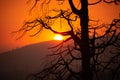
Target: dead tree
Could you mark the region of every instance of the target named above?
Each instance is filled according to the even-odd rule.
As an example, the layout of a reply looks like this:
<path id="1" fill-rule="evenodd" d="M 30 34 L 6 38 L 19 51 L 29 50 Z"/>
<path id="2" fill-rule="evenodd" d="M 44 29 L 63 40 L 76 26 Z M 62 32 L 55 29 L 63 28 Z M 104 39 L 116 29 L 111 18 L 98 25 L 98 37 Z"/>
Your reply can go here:
<path id="1" fill-rule="evenodd" d="M 30 36 L 34 36 L 38 34 L 39 34 L 41 30 L 46 29 L 50 30 L 54 33 L 60 34 L 64 36 L 68 36 L 65 40 L 53 48 L 57 49 L 56 50 L 52 55 L 52 57 L 56 57 L 54 61 L 49 65 L 38 73 L 32 75 L 31 77 L 35 80 L 61 80 L 81 80 L 79 79 L 86 80 L 93 80 L 93 78 L 99 80 L 99 74 L 103 72 L 110 71 L 113 75 L 112 79 L 115 79 L 116 77 L 120 77 L 118 73 L 120 70 L 120 23 L 120 19 L 113 19 L 113 21 L 109 24 L 105 24 L 99 25 L 92 27 L 92 25 L 89 25 L 89 21 L 91 21 L 95 22 L 94 20 L 90 20 L 89 18 L 88 11 L 88 6 L 91 5 L 95 5 L 101 3 L 99 2 L 109 3 L 107 4 L 114 3 L 117 5 L 120 1 L 118 0 L 113 0 L 109 1 L 105 0 L 100 0 L 94 3 L 88 3 L 88 0 L 80 0 L 81 8 L 79 9 L 76 8 L 72 0 L 68 0 L 71 10 L 64 10 L 58 9 L 60 10 L 51 10 L 57 13 L 53 16 L 49 15 L 41 16 L 31 21 L 26 22 L 23 26 L 24 27 L 20 28 L 18 32 L 22 32 L 22 35 L 18 38 L 20 38 L 24 35 L 29 31 L 30 31 L 34 28 L 39 27 L 39 30 L 34 34 Z M 70 30 L 67 30 L 63 32 L 58 31 L 53 29 L 52 26 L 53 25 L 55 20 L 57 19 L 59 18 L 67 22 L 68 27 L 69 25 Z M 105 31 L 102 35 L 98 35 L 97 31 L 101 29 L 105 27 Z M 47 0 L 43 0 L 42 5 L 41 3 L 42 8 L 45 4 L 50 4 L 51 0 L 45 1 Z M 74 29 L 76 25 L 73 25 L 74 22 L 78 22 L 80 24 L 76 26 L 79 26 L 77 30 Z M 73 43 L 63 47 L 65 43 L 70 41 L 72 39 Z M 61 3 L 59 4 L 61 5 L 63 4 L 65 0 L 56 0 Z M 39 1 L 40 0 L 36 0 L 34 5 L 32 9 L 36 6 Z M 107 50 L 111 48 L 114 49 L 113 51 L 109 50 Z M 116 66 L 111 66 L 114 64 Z M 108 56 L 107 58 L 104 56 Z"/>

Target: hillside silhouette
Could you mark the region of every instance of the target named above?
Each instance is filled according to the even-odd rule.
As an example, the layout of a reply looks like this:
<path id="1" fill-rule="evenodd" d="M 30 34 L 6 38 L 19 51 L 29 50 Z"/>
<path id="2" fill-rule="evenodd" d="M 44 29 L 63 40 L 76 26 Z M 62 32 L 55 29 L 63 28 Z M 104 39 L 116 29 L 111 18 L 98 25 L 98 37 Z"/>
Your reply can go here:
<path id="1" fill-rule="evenodd" d="M 53 57 L 47 56 L 53 53 L 51 52 L 55 50 L 53 49 L 47 49 L 53 47 L 60 43 L 59 41 L 46 41 L 48 42 L 43 42 L 29 45 L 25 46 L 24 47 L 13 50 L 3 53 L 0 54 L 0 80 L 26 80 L 27 76 L 30 76 L 28 75 L 33 74 L 42 70 L 45 66 L 45 64 L 47 64 L 51 61 Z M 111 80 L 111 77 L 112 79 L 111 73 L 99 73 L 100 80 Z M 109 47 L 106 51 L 106 55 L 109 51 L 110 50 L 114 50 L 111 46 L 111 48 Z M 67 43 L 69 44 L 72 42 Z M 113 67 L 115 66 L 114 64 Z M 118 80 L 120 79 L 115 79 Z M 106 57 L 105 55 L 104 57 Z M 107 56 L 108 58 L 108 55 Z"/>
<path id="2" fill-rule="evenodd" d="M 3 53 L 0 54 L 0 80 L 25 80 L 28 75 L 32 73 L 38 72 L 41 68 L 43 68 L 42 62 L 43 63 L 47 62 L 46 63 L 50 61 L 49 57 L 45 57 L 48 55 L 52 53 L 51 49 L 47 49 L 50 48 L 52 46 L 54 46 L 58 44 L 60 42 L 58 41 L 46 41 L 48 42 L 43 42 L 30 45 L 22 47 L 23 48 L 20 48 L 13 50 Z"/>

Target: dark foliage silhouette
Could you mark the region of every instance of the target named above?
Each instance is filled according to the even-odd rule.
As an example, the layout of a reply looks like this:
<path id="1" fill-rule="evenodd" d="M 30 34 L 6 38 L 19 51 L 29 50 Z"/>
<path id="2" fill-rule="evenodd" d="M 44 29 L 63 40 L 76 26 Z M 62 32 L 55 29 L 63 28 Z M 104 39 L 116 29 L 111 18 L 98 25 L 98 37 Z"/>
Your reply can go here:
<path id="1" fill-rule="evenodd" d="M 112 4 L 119 5 L 120 0 L 98 0 L 97 2 L 93 3 L 88 3 L 88 0 L 79 0 L 79 2 L 81 7 L 80 9 L 76 8 L 72 0 L 68 0 L 69 6 L 70 4 L 70 8 L 69 10 L 55 9 L 51 10 L 57 14 L 51 15 L 43 14 L 43 15 L 31 21 L 26 22 L 19 30 L 18 32 L 22 32 L 22 34 L 18 39 L 25 35 L 27 32 L 32 30 L 35 28 L 39 28 L 39 30 L 34 34 L 29 36 L 35 36 L 40 33 L 41 30 L 46 29 L 52 31 L 53 33 L 60 34 L 64 36 L 68 36 L 66 39 L 59 44 L 51 48 L 55 49 L 54 53 L 50 56 L 54 58 L 51 62 L 52 63 L 47 64 L 44 69 L 37 73 L 29 76 L 28 79 L 35 80 L 81 80 L 79 79 L 86 80 L 93 80 L 93 79 L 97 80 L 101 79 L 100 75 L 106 73 L 111 75 L 111 80 L 115 80 L 113 79 L 119 80 L 120 78 L 120 28 L 120 18 L 114 19 L 113 20 L 110 24 L 100 24 L 96 26 L 88 24 L 91 22 L 94 23 L 99 23 L 99 21 L 91 20 L 89 19 L 88 10 L 88 6 L 95 5 L 99 4 L 99 3 Z M 57 19 L 61 19 L 66 22 L 66 26 L 67 24 L 69 28 L 70 29 L 63 32 L 54 29 L 52 26 L 55 22 Z M 42 0 L 35 0 L 35 3 L 31 9 L 31 11 L 36 7 L 37 3 L 41 2 L 41 6 L 42 8 L 45 6 L 49 5 L 52 1 L 53 0 L 43 0 L 43 2 L 40 1 Z M 58 5 L 62 5 L 65 1 L 66 0 L 56 0 L 58 1 Z M 73 41 L 71 44 L 67 44 L 67 46 L 64 44 L 72 40 Z M 98 33 L 99 29 L 100 30 L 104 29 L 103 33 Z M 75 26 L 75 22 L 80 23 L 76 25 Z M 75 27 L 78 26 L 77 30 L 76 31 Z M 49 11 L 48 14 L 50 13 Z"/>

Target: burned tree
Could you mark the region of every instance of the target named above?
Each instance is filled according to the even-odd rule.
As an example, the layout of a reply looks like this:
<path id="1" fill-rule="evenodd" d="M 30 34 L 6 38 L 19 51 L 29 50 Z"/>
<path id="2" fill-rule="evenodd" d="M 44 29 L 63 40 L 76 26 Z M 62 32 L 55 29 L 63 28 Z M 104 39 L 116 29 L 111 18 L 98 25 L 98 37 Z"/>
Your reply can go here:
<path id="1" fill-rule="evenodd" d="M 88 8 L 88 6 L 92 5 L 96 5 L 102 2 L 110 4 L 110 3 L 114 3 L 117 6 L 120 1 L 118 0 L 100 0 L 94 3 L 88 3 L 88 0 L 79 0 L 79 6 L 81 6 L 80 9 L 76 8 L 72 0 L 68 0 L 69 5 L 71 9 L 66 10 L 58 9 L 53 9 L 51 12 L 55 12 L 57 14 L 51 15 L 47 15 L 46 13 L 44 16 L 40 16 L 31 21 L 26 22 L 23 26 L 18 32 L 22 32 L 22 34 L 19 38 L 29 31 L 30 31 L 34 28 L 39 28 L 39 30 L 34 34 L 30 36 L 34 36 L 38 34 L 41 30 L 46 29 L 52 31 L 53 33 L 60 34 L 64 36 L 68 36 L 66 39 L 59 44 L 52 48 L 56 49 L 55 53 L 52 54 L 52 57 L 55 57 L 55 60 L 42 70 L 38 73 L 34 74 L 28 78 L 30 78 L 31 77 L 36 80 L 63 80 L 81 80 L 79 79 L 86 80 L 91 80 L 95 79 L 99 80 L 100 78 L 99 74 L 106 72 L 111 72 L 112 76 L 112 79 L 120 79 L 120 75 L 118 74 L 120 71 L 120 20 L 119 18 L 115 19 L 109 24 L 103 24 L 95 26 L 89 24 L 89 22 L 97 22 L 98 24 L 98 21 L 92 20 L 89 19 Z M 66 22 L 66 26 L 67 24 L 69 28 L 70 29 L 62 32 L 54 29 L 52 26 L 55 22 L 56 19 L 61 19 Z M 43 0 L 43 2 L 36 0 L 34 5 L 32 9 L 36 6 L 38 2 L 41 2 L 41 7 L 44 7 L 44 5 L 48 5 L 53 1 L 51 0 Z M 66 0 L 56 0 L 58 1 L 58 5 L 62 5 L 65 1 Z M 104 29 L 104 32 L 99 35 L 97 31 L 101 29 Z M 70 41 L 71 41 L 72 39 L 73 43 L 66 46 L 66 44 L 64 47 L 64 44 Z M 74 25 L 75 23 L 76 22 L 80 25 Z M 75 30 L 76 26 L 78 26 L 77 29 L 76 28 Z M 48 12 L 48 14 L 50 14 L 50 12 Z M 112 49 L 114 50 L 109 50 Z"/>

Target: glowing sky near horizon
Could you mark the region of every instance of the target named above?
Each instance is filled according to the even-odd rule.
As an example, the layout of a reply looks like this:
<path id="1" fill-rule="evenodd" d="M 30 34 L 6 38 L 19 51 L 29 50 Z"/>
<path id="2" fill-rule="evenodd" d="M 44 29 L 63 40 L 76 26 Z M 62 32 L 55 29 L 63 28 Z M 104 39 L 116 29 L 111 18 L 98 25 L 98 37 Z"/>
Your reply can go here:
<path id="1" fill-rule="evenodd" d="M 38 35 L 34 37 L 28 37 L 28 35 L 21 39 L 16 41 L 15 38 L 16 40 L 16 35 L 10 33 L 13 31 L 15 31 L 19 29 L 27 19 L 31 18 L 31 15 L 33 15 L 29 13 L 29 9 L 31 8 L 27 7 L 31 5 L 25 3 L 29 0 L 0 0 L 0 38 L 1 36 L 0 41 L 0 53 L 6 51 L 17 48 L 18 47 L 19 47 L 30 44 L 46 41 L 53 40 L 54 38 L 54 36 L 52 32 L 46 30 L 42 32 Z M 117 18 L 119 17 L 120 5 L 119 6 L 113 5 L 109 4 L 111 5 L 100 3 L 102 4 L 99 4 L 94 6 L 90 6 L 89 9 L 89 17 L 92 19 L 97 19 L 101 21 L 106 23 L 111 21 L 113 18 Z M 76 5 L 78 3 L 77 0 L 73 0 Z M 69 5 L 67 2 L 64 4 L 68 6 Z M 55 7 L 55 5 L 54 5 L 50 7 Z M 49 33 L 50 35 L 46 34 Z M 94 1 L 96 0 L 92 0 Z M 34 16 L 36 16 L 35 14 Z"/>

